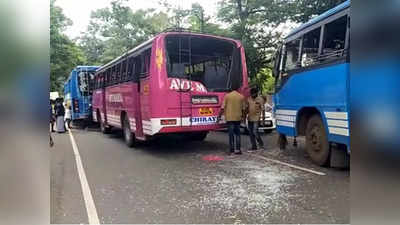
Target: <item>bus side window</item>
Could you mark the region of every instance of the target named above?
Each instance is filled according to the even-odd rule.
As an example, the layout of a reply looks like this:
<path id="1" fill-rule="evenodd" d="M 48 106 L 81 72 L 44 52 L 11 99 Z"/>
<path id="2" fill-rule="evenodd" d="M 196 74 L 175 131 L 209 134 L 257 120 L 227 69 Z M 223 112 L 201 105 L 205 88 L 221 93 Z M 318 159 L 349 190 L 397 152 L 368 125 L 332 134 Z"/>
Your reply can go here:
<path id="1" fill-rule="evenodd" d="M 142 62 L 143 61 L 141 57 L 141 55 L 139 55 L 135 57 L 135 61 L 134 65 L 135 63 L 134 70 L 134 77 L 135 81 L 138 81 L 140 76 L 141 76 L 141 72 Z"/>
<path id="2" fill-rule="evenodd" d="M 115 64 L 112 68 L 111 73 L 112 71 L 111 80 L 111 84 L 115 84 L 116 78 L 116 67 Z"/>
<path id="3" fill-rule="evenodd" d="M 105 82 L 105 86 L 109 86 L 111 83 L 111 68 L 108 68 L 106 72 Z"/>
<path id="4" fill-rule="evenodd" d="M 121 81 L 121 62 L 119 62 L 116 66 L 116 70 L 115 83 L 120 83 Z"/>
<path id="5" fill-rule="evenodd" d="M 297 39 L 290 42 L 286 43 L 285 60 L 285 65 L 284 70 L 287 71 L 289 71 L 298 68 L 299 58 L 300 43 L 300 39 Z"/>
<path id="6" fill-rule="evenodd" d="M 148 49 L 142 53 L 141 56 L 141 66 L 140 77 L 147 77 L 149 75 L 150 63 L 151 49 Z"/>
<path id="7" fill-rule="evenodd" d="M 305 67 L 317 64 L 318 62 L 319 45 L 321 32 L 321 27 L 319 27 L 303 35 L 303 46 L 301 61 L 301 67 Z"/>
<path id="8" fill-rule="evenodd" d="M 127 76 L 127 80 L 133 80 L 135 83 L 136 81 L 134 78 L 134 59 L 135 59 L 134 57 L 130 57 L 128 60 L 128 67 Z"/>
<path id="9" fill-rule="evenodd" d="M 347 15 L 342 17 L 341 17 L 325 25 L 324 39 L 321 58 L 323 60 L 333 60 L 338 58 L 344 56 L 345 42 L 346 38 L 347 22 Z"/>
<path id="10" fill-rule="evenodd" d="M 121 81 L 123 82 L 127 80 L 127 59 L 125 59 L 126 60 L 123 60 L 122 64 Z"/>
<path id="11" fill-rule="evenodd" d="M 100 75 L 100 84 L 99 82 L 100 88 L 101 88 L 105 87 L 105 76 L 106 72 L 104 70 Z"/>

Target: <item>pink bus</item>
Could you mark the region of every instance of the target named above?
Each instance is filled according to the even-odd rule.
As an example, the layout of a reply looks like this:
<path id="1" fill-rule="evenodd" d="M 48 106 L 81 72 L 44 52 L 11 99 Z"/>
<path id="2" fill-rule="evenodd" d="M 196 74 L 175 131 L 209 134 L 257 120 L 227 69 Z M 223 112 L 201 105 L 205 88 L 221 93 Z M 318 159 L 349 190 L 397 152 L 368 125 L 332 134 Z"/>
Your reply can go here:
<path id="1" fill-rule="evenodd" d="M 171 133 L 187 134 L 194 140 L 203 140 L 209 131 L 218 129 L 223 126 L 223 121 L 217 124 L 217 117 L 225 94 L 235 85 L 246 95 L 248 91 L 248 81 L 244 50 L 239 41 L 223 37 L 185 32 L 165 32 L 158 35 L 99 68 L 96 72 L 92 103 L 94 120 L 100 123 L 101 131 L 106 134 L 113 127 L 123 129 L 124 138 L 128 146 L 133 146 L 137 140 L 147 140 L 154 136 Z"/>

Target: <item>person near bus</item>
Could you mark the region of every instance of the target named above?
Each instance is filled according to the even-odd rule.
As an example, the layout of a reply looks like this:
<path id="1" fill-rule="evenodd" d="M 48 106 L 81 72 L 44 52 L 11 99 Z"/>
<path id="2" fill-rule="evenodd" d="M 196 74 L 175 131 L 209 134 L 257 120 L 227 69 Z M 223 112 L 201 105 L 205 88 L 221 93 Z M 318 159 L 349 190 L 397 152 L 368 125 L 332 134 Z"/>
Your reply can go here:
<path id="1" fill-rule="evenodd" d="M 53 105 L 53 101 L 51 99 L 50 102 L 50 108 L 49 106 L 50 112 L 50 118 L 51 132 L 55 132 L 54 127 L 55 119 L 53 110 L 53 106 L 51 105 Z"/>
<path id="2" fill-rule="evenodd" d="M 68 129 L 72 128 L 71 127 L 70 123 L 71 123 L 72 118 L 71 111 L 72 110 L 71 106 L 67 105 L 66 104 L 65 113 L 65 121 L 67 124 Z"/>
<path id="3" fill-rule="evenodd" d="M 60 98 L 56 100 L 56 104 L 54 108 L 55 113 L 56 117 L 56 131 L 59 133 L 64 133 L 65 131 L 64 117 L 65 113 L 65 109 L 62 103 L 62 98 L 61 100 Z"/>
<path id="4" fill-rule="evenodd" d="M 218 122 L 224 113 L 226 123 L 227 123 L 229 135 L 229 144 L 230 148 L 229 155 L 233 153 L 238 154 L 242 154 L 241 148 L 240 131 L 240 123 L 244 118 L 245 100 L 243 95 L 238 92 L 238 87 L 234 87 L 236 88 L 232 88 L 232 91 L 226 95 L 225 95 L 218 118 Z"/>
<path id="5" fill-rule="evenodd" d="M 256 151 L 257 149 L 257 142 L 261 151 L 264 147 L 264 144 L 258 130 L 260 123 L 260 119 L 264 120 L 264 116 L 260 114 L 265 113 L 264 104 L 264 99 L 260 96 L 258 96 L 258 89 L 256 88 L 252 88 L 250 92 L 250 97 L 247 98 L 246 104 L 246 108 L 248 127 L 249 135 L 252 147 L 249 151 L 249 152 Z"/>

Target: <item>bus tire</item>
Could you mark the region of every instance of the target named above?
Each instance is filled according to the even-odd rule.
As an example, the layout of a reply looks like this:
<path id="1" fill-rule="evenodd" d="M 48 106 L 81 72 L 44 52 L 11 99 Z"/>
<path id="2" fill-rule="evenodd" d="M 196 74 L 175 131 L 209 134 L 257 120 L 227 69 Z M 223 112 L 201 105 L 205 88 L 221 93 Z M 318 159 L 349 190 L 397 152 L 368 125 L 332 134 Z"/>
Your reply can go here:
<path id="1" fill-rule="evenodd" d="M 192 137 L 194 141 L 204 141 L 208 134 L 208 132 L 200 132 L 193 134 L 193 137 Z"/>
<path id="2" fill-rule="evenodd" d="M 129 119 L 128 116 L 125 115 L 123 119 L 123 127 L 122 125 L 124 139 L 127 146 L 129 147 L 133 147 L 135 144 L 135 137 L 131 130 L 130 125 Z"/>
<path id="3" fill-rule="evenodd" d="M 329 166 L 330 149 L 328 140 L 325 127 L 320 116 L 318 115 L 313 115 L 308 121 L 306 131 L 306 148 L 307 152 L 311 159 L 314 163 L 320 166 Z"/>
<path id="4" fill-rule="evenodd" d="M 285 135 L 280 133 L 279 132 L 278 141 L 278 145 L 280 150 L 285 150 L 287 145 L 287 139 Z"/>
<path id="5" fill-rule="evenodd" d="M 111 129 L 112 128 L 106 127 L 106 126 L 103 121 L 99 112 L 97 115 L 98 120 L 99 120 L 101 132 L 104 134 L 106 134 L 110 133 Z"/>

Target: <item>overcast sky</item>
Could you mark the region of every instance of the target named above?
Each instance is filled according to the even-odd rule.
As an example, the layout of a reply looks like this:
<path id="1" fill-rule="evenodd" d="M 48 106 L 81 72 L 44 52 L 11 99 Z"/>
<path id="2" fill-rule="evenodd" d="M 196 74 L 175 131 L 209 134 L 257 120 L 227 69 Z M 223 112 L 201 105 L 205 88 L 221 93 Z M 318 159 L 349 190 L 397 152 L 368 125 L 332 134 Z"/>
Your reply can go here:
<path id="1" fill-rule="evenodd" d="M 85 31 L 90 19 L 91 11 L 109 6 L 111 1 L 112 0 L 57 0 L 56 5 L 61 7 L 65 15 L 73 21 L 73 25 L 68 28 L 65 33 L 71 38 L 75 38 L 79 36 L 81 32 Z M 217 4 L 218 0 L 167 0 L 170 4 L 175 6 L 179 6 L 184 9 L 191 9 L 191 4 L 197 2 L 203 6 L 207 15 L 215 16 L 217 11 Z M 160 9 L 159 0 L 129 0 L 129 5 L 133 10 L 153 8 Z"/>

